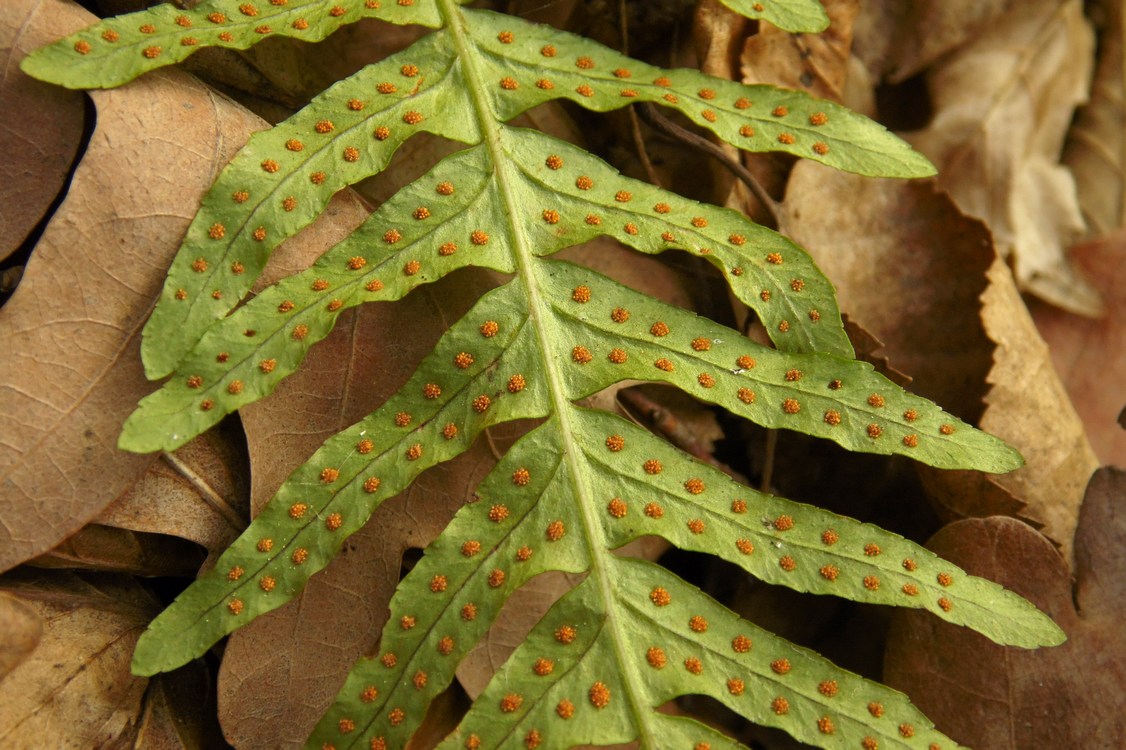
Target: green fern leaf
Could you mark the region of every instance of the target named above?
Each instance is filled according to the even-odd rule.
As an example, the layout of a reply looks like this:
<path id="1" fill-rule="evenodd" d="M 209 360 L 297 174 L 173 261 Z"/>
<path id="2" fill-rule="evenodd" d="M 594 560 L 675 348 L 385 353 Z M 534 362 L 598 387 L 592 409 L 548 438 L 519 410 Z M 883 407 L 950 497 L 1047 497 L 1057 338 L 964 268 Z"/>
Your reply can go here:
<path id="1" fill-rule="evenodd" d="M 851 356 L 830 284 L 803 251 L 781 236 L 754 224 L 736 212 L 694 202 L 621 175 L 585 151 L 537 132 L 500 127 L 497 145 L 514 168 L 507 185 L 527 210 L 507 215 L 488 151 L 482 146 L 456 153 L 385 204 L 350 238 L 336 246 L 309 269 L 265 291 L 232 315 L 211 326 L 179 367 L 184 377 L 173 380 L 145 400 L 126 424 L 119 444 L 136 451 L 169 450 L 183 444 L 231 412 L 268 394 L 283 378 L 294 371 L 310 346 L 327 335 L 338 313 L 362 302 L 397 300 L 416 287 L 469 264 L 513 273 L 514 230 L 542 256 L 607 233 L 645 253 L 680 248 L 706 259 L 726 275 L 737 296 L 757 311 L 780 348 L 809 353 L 819 351 Z"/>
<path id="2" fill-rule="evenodd" d="M 853 357 L 830 284 L 800 248 L 733 212 L 697 203 L 633 180 L 574 146 L 503 123 L 541 102 L 564 97 L 600 112 L 641 100 L 668 106 L 742 149 L 784 151 L 864 174 L 919 177 L 934 169 L 874 122 L 794 92 L 711 79 L 695 71 L 656 69 L 569 34 L 443 0 L 388 4 L 283 3 L 266 8 L 211 2 L 181 16 L 167 7 L 105 22 L 28 58 L 25 70 L 72 86 L 114 85 L 170 61 L 207 42 L 246 47 L 265 35 L 254 23 L 315 39 L 363 14 L 440 29 L 407 49 L 337 84 L 288 121 L 253 137 L 204 198 L 146 332 L 144 355 L 149 376 L 176 375 L 140 405 L 123 430 L 120 446 L 137 452 L 175 448 L 245 404 L 267 396 L 330 331 L 340 311 L 369 301 L 391 301 L 467 265 L 512 275 L 451 327 L 404 386 L 372 415 L 327 441 L 284 485 L 242 536 L 150 626 L 137 645 L 133 670 L 148 675 L 183 665 L 246 622 L 291 600 L 383 502 L 406 488 L 423 470 L 461 454 L 489 426 L 526 418 L 541 422 L 513 446 L 399 587 L 377 658 L 359 662 L 308 747 L 402 747 L 469 649 L 488 631 L 511 593 L 540 572 L 565 571 L 583 579 L 545 615 L 476 702 L 444 747 L 551 747 L 641 741 L 642 747 L 739 747 L 698 722 L 657 712 L 679 695 L 707 694 L 748 718 L 822 747 L 954 747 L 901 695 L 753 626 L 660 566 L 621 557 L 614 551 L 643 535 L 659 535 L 680 548 L 725 557 L 766 582 L 864 602 L 921 608 L 1001 642 L 1028 648 L 1061 642 L 1063 632 L 1026 601 L 882 529 L 748 489 L 617 416 L 576 406 L 577 400 L 624 380 L 661 381 L 768 427 L 800 430 L 863 452 L 905 455 L 935 467 L 1009 471 L 1022 463 L 1013 449 L 896 386 Z M 596 272 L 546 256 L 605 234 L 646 254 L 678 249 L 710 262 L 763 321 L 776 349 L 755 344 L 738 332 L 638 293 Z M 267 289 L 233 312 L 279 242 L 310 224 L 337 190 L 384 169 L 398 145 L 423 130 L 468 144 L 382 206 L 361 228 L 308 269 Z M 818 2 L 723 2 L 735 10 L 794 30 L 825 24 Z M 182 34 L 219 12 L 215 27 L 185 46 Z"/>
<path id="3" fill-rule="evenodd" d="M 246 294 L 275 246 L 313 221 L 337 190 L 383 170 L 401 141 L 422 130 L 465 143 L 480 143 L 486 134 L 480 122 L 504 122 L 545 101 L 566 97 L 596 111 L 608 111 L 640 100 L 674 108 L 696 123 L 747 150 L 781 150 L 857 173 L 907 177 L 933 174 L 933 167 L 907 145 L 867 119 L 834 104 L 767 86 L 745 86 L 687 70 L 666 71 L 631 59 L 575 35 L 488 12 L 457 9 L 450 5 L 448 27 L 329 89 L 283 127 L 256 134 L 221 175 L 190 226 L 155 311 L 144 331 L 142 354 L 149 378 L 168 376 L 213 322 L 227 314 Z M 842 336 L 830 351 L 850 354 Z M 31 70 L 52 81 L 49 71 Z"/>
<path id="4" fill-rule="evenodd" d="M 820 2 L 816 0 L 799 0 L 792 2 L 761 2 L 757 0 L 719 0 L 727 7 L 751 19 L 767 21 L 778 27 L 795 33 L 806 32 L 816 33 L 825 30 L 829 24 L 829 18 Z"/>
<path id="5" fill-rule="evenodd" d="M 216 46 L 232 49 L 246 49 L 272 36 L 286 36 L 309 42 L 320 41 L 342 26 L 369 17 L 397 24 L 416 24 L 433 28 L 441 22 L 434 0 L 418 3 L 372 0 L 208 0 L 188 9 L 166 4 L 104 20 L 29 54 L 21 63 L 21 69 L 28 75 L 73 89 L 115 88 L 146 72 L 181 61 L 203 47 Z"/>

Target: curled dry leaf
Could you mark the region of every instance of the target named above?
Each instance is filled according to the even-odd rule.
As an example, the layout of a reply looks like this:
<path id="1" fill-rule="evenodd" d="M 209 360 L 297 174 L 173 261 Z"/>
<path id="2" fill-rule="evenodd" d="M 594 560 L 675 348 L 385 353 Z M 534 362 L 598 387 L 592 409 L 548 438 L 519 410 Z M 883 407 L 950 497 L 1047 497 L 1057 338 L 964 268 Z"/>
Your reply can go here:
<path id="1" fill-rule="evenodd" d="M 1105 235 L 1123 226 L 1126 215 L 1126 50 L 1124 46 L 1124 28 L 1126 13 L 1121 2 L 1102 2 L 1097 5 L 1105 17 L 1099 40 L 1099 55 L 1089 102 L 1079 111 L 1075 123 L 1069 132 L 1063 160 L 1074 174 L 1078 189 L 1079 202 L 1091 233 L 1095 235 Z"/>
<path id="2" fill-rule="evenodd" d="M 818 97 L 842 102 L 853 37 L 853 22 L 860 9 L 859 0 L 828 0 L 823 4 L 830 18 L 830 27 L 818 34 L 794 34 L 767 23 L 761 23 L 758 33 L 746 39 L 740 56 L 741 80 L 746 83 L 767 83 L 790 88 L 805 90 Z"/>
<path id="3" fill-rule="evenodd" d="M 1073 177 L 1059 162 L 1064 139 L 1075 107 L 1086 100 L 1094 38 L 1079 1 L 1038 0 L 1014 5 L 971 42 L 956 50 L 931 69 L 928 80 L 935 114 L 927 128 L 910 136 L 911 142 L 937 165 L 939 185 L 951 194 L 961 211 L 985 221 L 1001 254 L 1012 261 L 1019 287 L 1066 309 L 1092 316 L 1100 311 L 1099 295 L 1066 263 L 1065 250 L 1084 230 Z"/>
<path id="4" fill-rule="evenodd" d="M 1122 571 L 1126 568 L 1126 520 L 1120 499 L 1126 494 L 1126 472 L 1108 467 L 1097 472 L 1088 488 L 1075 538 L 1075 588 L 1066 561 L 1041 535 L 1019 521 L 1005 518 L 969 519 L 943 528 L 927 547 L 975 575 L 984 575 L 1032 600 L 1067 632 L 1068 641 L 1054 648 L 1026 651 L 999 648 L 976 634 L 903 609 L 895 613 L 885 661 L 885 676 L 890 685 L 905 690 L 938 727 L 965 745 L 993 750 L 1017 750 L 1033 747 L 1074 748 L 1116 748 L 1126 746 L 1126 728 L 1121 713 L 1122 681 L 1126 671 L 1126 639 L 1120 624 L 1126 613 Z"/>
<path id="5" fill-rule="evenodd" d="M 874 78 L 898 83 L 920 72 L 947 54 L 980 35 L 985 28 L 1015 4 L 1010 0 L 914 0 L 908 3 L 897 0 L 865 0 L 856 21 L 854 53 L 861 58 Z"/>
<path id="6" fill-rule="evenodd" d="M 985 376 L 990 368 L 994 344 L 986 337 L 980 318 L 979 297 L 986 287 L 985 274 L 993 255 L 987 230 L 978 221 L 963 216 L 946 195 L 936 191 L 933 183 L 860 179 L 803 161 L 793 169 L 783 208 L 785 221 L 796 241 L 808 250 L 835 285 L 842 310 L 855 323 L 884 344 L 882 352 L 891 366 L 912 377 L 911 391 L 930 398 L 963 419 L 973 422 L 981 415 Z M 837 197 L 850 196 L 844 203 Z"/>
<path id="7" fill-rule="evenodd" d="M 36 649 L 0 682 L 0 746 L 11 748 L 57 748 L 61 750 L 132 746 L 147 680 L 131 675 L 129 666 L 136 639 L 160 606 L 137 583 L 122 577 L 88 577 L 66 572 L 30 573 L 11 572 L 0 579 L 0 592 L 20 599 L 43 620 L 43 635 Z"/>
<path id="8" fill-rule="evenodd" d="M 196 545 L 183 540 L 94 523 L 90 523 L 68 537 L 53 549 L 26 562 L 29 566 L 51 569 L 86 570 L 152 576 L 193 577 L 204 561 L 204 554 Z"/>
<path id="9" fill-rule="evenodd" d="M 10 0 L 0 16 L 0 109 L 4 114 L 0 129 L 0 150 L 5 156 L 0 163 L 0 215 L 0 261 L 16 249 L 46 214 L 51 204 L 64 186 L 71 166 L 80 145 L 85 124 L 84 98 L 81 93 L 49 85 L 31 78 L 18 70 L 18 62 L 32 50 L 64 34 L 80 29 L 88 16 L 73 5 L 59 7 L 30 0 Z"/>
<path id="10" fill-rule="evenodd" d="M 1070 545 L 1087 481 L 1099 465 L 1082 424 L 1051 361 L 1047 346 L 1039 335 L 1007 267 L 1000 259 L 996 259 L 988 271 L 989 286 L 983 296 L 982 318 L 988 337 L 999 343 L 988 378 L 989 390 L 985 398 L 986 407 L 978 426 L 1020 450 L 1027 465 L 1009 474 L 990 476 L 952 472 L 945 473 L 955 482 L 968 478 L 972 480 L 967 494 L 996 493 L 997 488 L 1025 504 L 1021 516 L 1043 526 L 1043 534 L 1064 549 L 1065 557 L 1070 558 Z M 935 482 L 945 481 L 942 474 L 930 473 Z"/>
<path id="11" fill-rule="evenodd" d="M 195 542 L 212 554 L 220 553 L 240 534 L 247 521 L 248 491 L 244 451 L 239 444 L 242 438 L 229 431 L 214 430 L 201 436 L 174 452 L 162 454 L 140 481 L 105 509 L 96 519 L 99 524 L 129 530 L 177 537 Z"/>

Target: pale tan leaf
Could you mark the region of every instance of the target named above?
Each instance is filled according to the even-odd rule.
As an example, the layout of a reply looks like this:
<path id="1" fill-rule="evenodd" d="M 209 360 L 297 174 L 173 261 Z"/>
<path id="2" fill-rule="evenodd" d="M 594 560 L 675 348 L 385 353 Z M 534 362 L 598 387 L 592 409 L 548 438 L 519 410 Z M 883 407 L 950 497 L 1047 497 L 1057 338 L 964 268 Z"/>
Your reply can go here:
<path id="1" fill-rule="evenodd" d="M 67 538 L 55 548 L 26 562 L 29 566 L 51 569 L 87 570 L 153 576 L 194 577 L 204 560 L 204 553 L 199 547 L 187 541 L 94 523 L 90 523 Z"/>
<path id="2" fill-rule="evenodd" d="M 90 520 L 145 473 L 154 458 L 123 453 L 115 448 L 120 426 L 137 400 L 151 389 L 143 376 L 138 355 L 140 330 L 198 200 L 223 163 L 257 123 L 181 73 L 157 73 L 121 90 L 91 93 L 99 109 L 98 125 L 67 197 L 34 252 L 19 288 L 0 313 L 0 348 L 9 354 L 0 361 L 0 382 L 6 407 L 0 412 L 0 431 L 5 437 L 0 456 L 0 570 L 45 551 Z M 48 0 L 47 7 L 61 8 L 63 4 Z M 134 144 L 126 151 L 118 143 Z"/>
<path id="3" fill-rule="evenodd" d="M 116 440 L 125 417 L 152 386 L 144 378 L 138 354 L 142 326 L 163 284 L 164 274 L 202 195 L 229 158 L 264 122 L 177 70 L 157 72 L 118 90 L 91 92 L 98 109 L 98 124 L 69 192 L 35 250 L 19 288 L 0 312 L 0 387 L 4 406 L 0 415 L 0 571 L 49 550 L 92 519 L 143 476 L 155 458 L 117 451 Z M 278 250 L 305 256 L 323 251 L 324 232 L 313 230 Z M 66 20 L 61 0 L 44 0 L 41 13 Z"/>
<path id="4" fill-rule="evenodd" d="M 1038 329 L 1048 345 L 1052 360 L 1085 427 L 1087 436 L 1102 465 L 1126 466 L 1126 433 L 1115 419 L 1126 402 L 1126 392 L 1121 385 L 1126 382 L 1126 263 L 1126 232 L 1121 232 L 1072 248 L 1075 262 L 1103 295 L 1107 305 L 1106 315 L 1098 319 L 1081 318 L 1041 303 L 1031 304 L 1031 310 Z"/>
<path id="5" fill-rule="evenodd" d="M 855 38 L 854 53 L 862 59 L 874 78 L 898 83 L 920 72 L 942 57 L 983 33 L 994 20 L 1015 5 L 1012 0 L 913 0 L 907 3 L 900 0 L 865 0 L 854 26 Z"/>
<path id="6" fill-rule="evenodd" d="M 10 594 L 0 594 L 0 632 L 4 633 L 4 637 L 0 641 L 0 681 L 15 668 L 35 649 L 42 637 L 43 631 L 43 621 L 31 606 Z"/>
<path id="7" fill-rule="evenodd" d="M 1096 473 L 1088 488 L 1074 542 L 1076 562 L 1073 572 L 1051 544 L 1029 527 L 1013 519 L 995 518 L 963 520 L 941 530 L 928 544 L 929 548 L 973 574 L 985 576 L 1030 599 L 1053 618 L 1068 634 L 1068 642 L 1053 648 L 1025 651 L 1001 648 L 972 632 L 902 609 L 896 611 L 885 660 L 885 676 L 889 684 L 903 690 L 944 732 L 965 745 L 990 750 L 1024 750 L 1028 748 L 1118 748 L 1126 746 L 1126 724 L 1122 720 L 1122 681 L 1126 671 L 1126 636 L 1121 626 L 1124 611 L 1123 578 L 1126 526 L 1120 502 L 1126 490 L 1126 473 L 1109 467 Z"/>
<path id="8" fill-rule="evenodd" d="M 18 70 L 18 62 L 31 50 L 84 26 L 87 15 L 73 5 L 58 8 L 33 0 L 10 0 L 0 16 L 0 113 L 0 151 L 5 155 L 0 167 L 0 261 L 17 248 L 40 221 L 64 185 L 81 141 L 85 120 L 84 95 L 32 79 Z"/>
<path id="9" fill-rule="evenodd" d="M 131 747 L 148 679 L 132 676 L 129 669 L 134 643 L 160 606 L 146 591 L 130 579 L 109 576 L 85 577 L 79 574 L 55 572 L 37 574 L 12 572 L 0 579 L 0 589 L 31 607 L 44 622 L 43 636 L 35 650 L 0 682 L 0 746 L 14 750 L 116 748 Z"/>
<path id="10" fill-rule="evenodd" d="M 1124 28 L 1126 17 L 1121 1 L 1097 3 L 1104 17 L 1099 40 L 1099 55 L 1089 102 L 1079 110 L 1074 126 L 1070 130 L 1064 153 L 1064 162 L 1073 172 L 1078 188 L 1079 202 L 1091 233 L 1095 235 L 1107 234 L 1123 226 L 1126 215 L 1126 103 L 1126 53 L 1124 49 Z"/>
<path id="11" fill-rule="evenodd" d="M 940 186 L 949 192 L 963 212 L 983 220 L 992 232 L 997 249 L 1013 263 L 1019 287 L 1058 305 L 1083 314 L 1097 314 L 1100 305 L 1097 293 L 1068 266 L 1064 251 L 1084 230 L 1073 179 L 1059 161 L 1064 138 L 1075 107 L 1086 100 L 1094 38 L 1078 0 L 1037 0 L 1014 5 L 970 42 L 945 57 L 931 69 L 928 78 L 935 115 L 926 129 L 910 136 L 910 141 L 938 166 Z"/>
<path id="12" fill-rule="evenodd" d="M 249 479 L 246 475 L 245 451 L 236 444 L 242 438 L 229 431 L 214 430 L 198 437 L 173 453 L 162 455 L 139 481 L 98 515 L 96 522 L 105 526 L 177 537 L 195 542 L 213 554 L 223 551 L 245 528 L 248 516 Z"/>
<path id="13" fill-rule="evenodd" d="M 990 388 L 985 398 L 986 408 L 978 426 L 1020 450 L 1027 464 L 1013 473 L 988 477 L 972 475 L 983 493 L 996 486 L 1026 505 L 1021 515 L 1043 525 L 1043 534 L 1064 549 L 1065 557 L 1070 557 L 1070 544 L 1088 480 L 1099 465 L 1081 422 L 1051 361 L 1050 355 L 1022 300 L 1007 266 L 998 258 L 987 272 L 990 284 L 983 297 L 983 318 L 988 336 L 998 343 L 988 381 Z"/>

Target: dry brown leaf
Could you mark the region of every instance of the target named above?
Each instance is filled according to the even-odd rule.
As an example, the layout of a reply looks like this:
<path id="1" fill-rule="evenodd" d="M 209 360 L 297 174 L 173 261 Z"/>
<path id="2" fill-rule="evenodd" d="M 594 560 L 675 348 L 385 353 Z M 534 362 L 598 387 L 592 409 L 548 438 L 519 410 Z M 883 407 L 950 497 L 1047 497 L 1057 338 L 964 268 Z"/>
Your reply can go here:
<path id="1" fill-rule="evenodd" d="M 1126 263 L 1126 233 L 1120 233 L 1074 248 L 1073 255 L 1078 266 L 1102 294 L 1107 304 L 1106 315 L 1098 320 L 1080 318 L 1041 303 L 1032 303 L 1031 309 L 1036 325 L 1048 345 L 1052 360 L 1086 429 L 1086 434 L 1101 464 L 1126 466 L 1126 433 L 1115 420 L 1126 401 L 1126 393 L 1122 386 L 1126 381 Z"/>
<path id="2" fill-rule="evenodd" d="M 999 343 L 988 379 L 990 388 L 985 398 L 986 408 L 978 425 L 1021 451 L 1027 464 L 1017 471 L 997 476 L 973 475 L 983 493 L 997 487 L 1026 504 L 1021 516 L 1043 525 L 1044 534 L 1063 548 L 1067 559 L 1086 485 L 1098 464 L 1081 422 L 1053 366 L 1048 349 L 1036 329 L 1007 266 L 997 258 L 988 272 L 990 284 L 983 296 L 983 320 L 988 337 Z"/>
<path id="3" fill-rule="evenodd" d="M 944 194 L 936 191 L 931 181 L 878 180 L 846 174 L 809 162 L 800 162 L 792 172 L 782 213 L 793 239 L 807 250 L 835 286 L 840 307 L 848 318 L 883 343 L 882 353 L 892 367 L 912 377 L 911 390 L 933 400 L 962 419 L 973 422 L 980 416 L 985 377 L 990 368 L 993 348 L 981 325 L 979 297 L 986 287 L 985 273 L 993 256 L 988 233 L 979 221 L 964 217 Z"/>
<path id="4" fill-rule="evenodd" d="M 145 473 L 153 458 L 122 453 L 115 448 L 120 425 L 139 399 L 151 389 L 142 372 L 138 350 L 141 328 L 197 200 L 224 161 L 255 123 L 180 73 L 152 74 L 121 90 L 91 93 L 99 107 L 98 125 L 66 199 L 35 250 L 19 288 L 0 313 L 0 349 L 9 353 L 0 363 L 5 408 L 0 413 L 0 431 L 7 437 L 0 454 L 0 570 L 48 550 L 86 523 Z M 58 35 L 93 18 L 55 0 L 47 0 L 40 11 L 59 19 Z M 134 178 L 140 172 L 147 176 L 142 184 Z"/>
<path id="5" fill-rule="evenodd" d="M 117 90 L 91 92 L 99 111 L 98 124 L 69 192 L 33 254 L 21 285 L 0 313 L 0 349 L 9 354 L 0 361 L 0 386 L 5 408 L 0 411 L 0 432 L 7 437 L 0 449 L 0 571 L 46 551 L 91 520 L 146 473 L 154 458 L 117 451 L 115 442 L 122 423 L 140 399 L 154 387 L 144 379 L 139 354 L 140 331 L 198 201 L 227 160 L 263 122 L 179 71 L 156 72 Z M 283 245 L 276 255 L 305 257 L 321 252 L 334 236 L 331 213 L 302 236 Z M 60 0 L 44 0 L 43 13 L 60 19 L 59 35 L 93 17 L 81 13 L 76 21 Z"/>
<path id="6" fill-rule="evenodd" d="M 157 675 L 151 679 L 145 694 L 143 713 L 139 723 L 136 739 L 130 750 L 216 750 L 227 746 L 223 739 L 216 719 L 214 685 L 207 667 L 199 660 L 171 673 Z"/>
<path id="7" fill-rule="evenodd" d="M 243 435 L 231 429 L 218 429 L 203 434 L 175 452 L 161 455 L 138 482 L 103 510 L 93 521 L 49 552 L 30 561 L 36 567 L 87 569 L 155 576 L 193 577 L 197 572 L 203 559 L 198 547 L 180 540 L 188 540 L 204 548 L 212 558 L 225 549 L 246 526 L 248 514 L 249 480 Z"/>
<path id="8" fill-rule="evenodd" d="M 977 37 L 996 19 L 1012 7 L 1020 5 L 1012 0 L 913 0 L 907 3 L 900 0 L 865 0 L 854 27 L 855 37 L 854 52 L 862 59 L 874 78 L 898 83 L 920 72 L 945 55 Z"/>
<path id="9" fill-rule="evenodd" d="M 885 677 L 889 684 L 905 691 L 939 728 L 960 742 L 982 750 L 1024 750 L 1028 748 L 1126 748 L 1126 724 L 1122 710 L 1122 687 L 1126 678 L 1126 634 L 1120 626 L 1126 613 L 1122 571 L 1126 568 L 1126 520 L 1121 501 L 1126 494 L 1126 472 L 1104 468 L 1095 475 L 1088 490 L 1074 542 L 1076 561 L 1074 598 L 1070 571 L 1063 557 L 1040 535 L 1015 519 L 1000 518 L 963 520 L 944 528 L 927 546 L 968 572 L 994 580 L 1024 596 L 1048 613 L 1066 632 L 1069 640 L 1061 646 L 1033 651 L 1003 648 L 967 629 L 951 626 L 926 613 L 897 609 L 886 655 Z"/>
<path id="10" fill-rule="evenodd" d="M 947 518 L 1015 513 L 1044 526 L 1046 535 L 1065 546 L 1069 543 L 1085 484 L 1097 465 L 1080 424 L 1004 262 L 994 260 L 989 235 L 980 222 L 966 217 L 929 183 L 862 179 L 803 161 L 793 171 L 784 207 L 786 221 L 796 241 L 808 250 L 835 285 L 842 310 L 885 343 L 885 353 L 892 365 L 912 376 L 911 389 L 1009 442 L 1024 453 L 1027 465 L 1016 472 L 995 477 L 969 472 L 923 472 L 930 494 Z M 836 197 L 849 195 L 847 207 Z"/>
<path id="11" fill-rule="evenodd" d="M 4 154 L 0 167 L 0 261 L 5 258 L 20 245 L 44 216 L 63 187 L 81 142 L 85 123 L 85 107 L 83 94 L 37 81 L 18 70 L 18 62 L 32 50 L 82 26 L 83 14 L 70 5 L 62 12 L 35 0 L 9 0 L 0 18 L 0 108 L 0 153 Z"/>
<path id="12" fill-rule="evenodd" d="M 741 68 L 741 80 L 746 83 L 768 83 L 789 88 L 804 90 L 815 96 L 841 102 L 848 71 L 854 20 L 860 8 L 860 0 L 824 0 L 823 4 L 830 19 L 830 27 L 818 34 L 793 34 L 766 23 L 760 23 L 759 33 L 747 38 L 740 58 Z"/>
<path id="13" fill-rule="evenodd" d="M 1090 101 L 1078 112 L 1075 123 L 1069 133 L 1063 159 L 1074 175 L 1078 189 L 1079 203 L 1092 235 L 1108 234 L 1124 225 L 1126 218 L 1126 95 L 1126 50 L 1124 44 L 1126 13 L 1121 2 L 1115 0 L 1096 4 L 1105 17 L 1099 40 L 1099 58 L 1091 90 Z"/>
<path id="14" fill-rule="evenodd" d="M 58 750 L 131 747 L 148 679 L 131 676 L 129 667 L 135 642 L 160 606 L 139 584 L 125 577 L 91 576 L 61 572 L 31 573 L 15 571 L 0 578 L 0 590 L 25 602 L 44 622 L 43 636 L 35 650 L 0 682 L 0 746 L 17 750 Z"/>
<path id="15" fill-rule="evenodd" d="M 239 445 L 243 438 L 229 430 L 212 430 L 196 438 L 173 453 L 162 454 L 139 481 L 98 515 L 96 523 L 122 529 L 178 537 L 200 544 L 213 556 L 225 550 L 246 526 L 248 514 L 249 478 L 246 474 L 245 449 Z"/>
<path id="16" fill-rule="evenodd" d="M 25 564 L 39 568 L 99 571 L 147 576 L 194 577 L 204 561 L 203 551 L 193 543 L 156 534 L 141 533 L 91 522 L 70 536 L 50 551 L 29 560 Z"/>
<path id="17" fill-rule="evenodd" d="M 1086 100 L 1094 38 L 1078 0 L 1034 0 L 1014 5 L 1006 14 L 993 20 L 979 36 L 932 67 L 928 77 L 935 115 L 926 129 L 910 135 L 911 142 L 934 162 L 939 171 L 939 185 L 950 193 L 963 213 L 982 219 L 991 230 L 998 251 L 1012 262 L 1019 286 L 1059 306 L 1090 316 L 1101 310 L 1097 293 L 1069 267 L 1064 251 L 1084 230 L 1073 177 L 1059 162 L 1063 142 L 1075 107 Z"/>
<path id="18" fill-rule="evenodd" d="M 39 644 L 43 633 L 43 621 L 31 606 L 14 596 L 7 594 L 0 594 L 0 633 L 5 634 L 0 641 L 0 681 L 26 658 Z"/>

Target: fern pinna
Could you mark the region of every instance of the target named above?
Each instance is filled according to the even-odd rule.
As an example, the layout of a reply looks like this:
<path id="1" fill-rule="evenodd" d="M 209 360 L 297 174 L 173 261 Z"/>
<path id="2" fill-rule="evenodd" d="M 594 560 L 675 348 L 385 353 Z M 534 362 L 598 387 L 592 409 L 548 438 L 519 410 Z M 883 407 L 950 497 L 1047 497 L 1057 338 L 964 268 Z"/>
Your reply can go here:
<path id="1" fill-rule="evenodd" d="M 805 591 L 927 610 L 1005 643 L 1029 648 L 1061 642 L 1061 630 L 1021 598 L 963 572 L 891 532 L 746 488 L 616 415 L 578 406 L 576 401 L 623 380 L 662 381 L 760 424 L 823 436 L 855 451 L 906 455 L 931 466 L 1003 472 L 1021 465 L 1013 450 L 887 381 L 853 356 L 829 282 L 799 247 L 737 213 L 692 201 L 629 178 L 574 145 L 505 123 L 539 102 L 563 98 L 600 112 L 642 101 L 667 106 L 740 149 L 783 151 L 866 175 L 909 177 L 931 174 L 931 164 L 880 126 L 841 107 L 791 91 L 718 80 L 692 70 L 661 70 L 565 32 L 445 0 L 272 0 L 268 5 L 211 0 L 186 11 L 168 5 L 102 22 L 27 57 L 24 71 L 70 87 L 112 87 L 209 44 L 242 49 L 272 34 L 317 41 L 342 24 L 367 17 L 437 29 L 406 49 L 336 84 L 287 121 L 252 137 L 211 188 L 190 228 L 147 328 L 142 355 L 150 378 L 173 377 L 142 403 L 123 428 L 120 447 L 139 452 L 175 449 L 238 408 L 267 396 L 350 306 L 392 301 L 463 266 L 483 266 L 511 275 L 450 328 L 405 386 L 369 417 L 326 442 L 284 485 L 238 541 L 155 621 L 137 645 L 133 670 L 148 675 L 182 666 L 242 624 L 293 599 L 383 501 L 406 488 L 421 471 L 464 452 L 485 428 L 516 419 L 540 420 L 504 457 L 398 587 L 377 658 L 359 662 L 308 742 L 307 748 L 402 748 L 469 649 L 487 632 L 508 596 L 536 574 L 557 569 L 583 576 L 531 631 L 443 745 L 448 748 L 559 747 L 639 741 L 643 748 L 737 748 L 737 742 L 698 721 L 656 710 L 679 695 L 706 694 L 750 719 L 824 748 L 956 748 L 901 694 L 844 670 L 747 622 L 658 565 L 613 553 L 642 535 L 659 535 L 682 549 L 723 556 L 762 580 Z M 682 250 L 711 263 L 762 321 L 776 348 L 759 346 L 737 332 L 629 289 L 590 269 L 549 258 L 553 252 L 606 234 L 642 253 Z M 402 141 L 422 130 L 468 144 L 388 201 L 312 267 L 263 291 L 236 310 L 275 246 L 313 221 L 336 191 L 382 170 Z M 826 20 L 815 0 L 757 3 L 723 0 L 731 9 L 794 30 L 819 30 Z"/>

